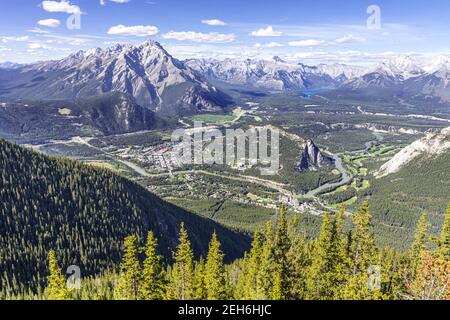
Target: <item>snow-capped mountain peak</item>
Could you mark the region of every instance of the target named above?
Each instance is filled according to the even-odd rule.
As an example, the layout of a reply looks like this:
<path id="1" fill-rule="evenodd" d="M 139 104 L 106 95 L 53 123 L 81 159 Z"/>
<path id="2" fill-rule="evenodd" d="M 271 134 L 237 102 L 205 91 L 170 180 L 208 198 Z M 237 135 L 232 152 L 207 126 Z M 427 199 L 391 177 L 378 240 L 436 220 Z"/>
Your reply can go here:
<path id="1" fill-rule="evenodd" d="M 424 66 L 424 70 L 428 73 L 433 74 L 433 73 L 445 70 L 446 71 L 450 70 L 450 56 L 446 55 L 440 55 L 431 59 L 431 61 Z"/>
<path id="2" fill-rule="evenodd" d="M 380 64 L 371 72 L 384 74 L 391 77 L 401 77 L 406 80 L 413 77 L 419 76 L 424 73 L 424 71 L 421 63 L 412 57 L 407 55 L 399 56 L 384 61 Z"/>
<path id="3" fill-rule="evenodd" d="M 27 66 L 19 78 L 39 74 L 39 81 L 34 89 L 25 91 L 19 90 L 11 92 L 14 97 L 36 99 L 63 98 L 78 98 L 110 92 L 121 92 L 133 97 L 137 103 L 142 106 L 163 112 L 177 112 L 181 109 L 191 112 L 200 110 L 209 111 L 218 111 L 228 103 L 229 98 L 212 86 L 201 76 L 193 70 L 187 67 L 180 61 L 174 58 L 156 41 L 147 41 L 138 45 L 126 45 L 118 44 L 105 49 L 97 48 L 78 52 L 58 61 L 51 61 Z"/>

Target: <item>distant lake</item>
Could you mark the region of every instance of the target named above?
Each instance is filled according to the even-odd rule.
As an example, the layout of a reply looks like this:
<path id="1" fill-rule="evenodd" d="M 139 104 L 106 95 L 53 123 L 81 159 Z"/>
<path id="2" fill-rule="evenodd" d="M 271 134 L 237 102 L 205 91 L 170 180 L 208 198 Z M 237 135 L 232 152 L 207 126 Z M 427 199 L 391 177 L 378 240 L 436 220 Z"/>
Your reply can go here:
<path id="1" fill-rule="evenodd" d="M 316 95 L 320 93 L 321 93 L 331 90 L 327 88 L 322 88 L 324 89 L 314 89 L 304 90 L 300 92 L 305 96 L 309 96 L 308 97 Z"/>

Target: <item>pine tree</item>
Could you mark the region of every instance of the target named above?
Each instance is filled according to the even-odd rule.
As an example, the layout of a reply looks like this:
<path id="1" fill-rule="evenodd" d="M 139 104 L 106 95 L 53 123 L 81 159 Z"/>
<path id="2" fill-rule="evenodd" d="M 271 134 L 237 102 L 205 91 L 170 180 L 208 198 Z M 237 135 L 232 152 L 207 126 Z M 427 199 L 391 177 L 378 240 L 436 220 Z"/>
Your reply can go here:
<path id="1" fill-rule="evenodd" d="M 224 264 L 223 262 L 224 256 L 220 248 L 220 243 L 217 239 L 216 233 L 214 232 L 212 239 L 209 245 L 209 250 L 205 266 L 205 281 L 207 297 L 208 300 L 222 300 L 226 298 L 226 284 Z"/>
<path id="2" fill-rule="evenodd" d="M 147 300 L 158 300 L 163 298 L 164 280 L 163 270 L 161 264 L 161 257 L 157 253 L 157 241 L 152 231 L 151 230 L 148 234 L 147 242 L 145 250 L 146 257 L 143 264 L 142 280 L 142 284 L 140 288 L 140 299 Z"/>
<path id="3" fill-rule="evenodd" d="M 258 299 L 258 274 L 261 264 L 261 257 L 262 251 L 261 240 L 261 236 L 257 231 L 253 238 L 251 250 L 247 260 L 245 260 L 247 264 L 246 263 L 244 286 L 244 293 L 243 300 L 254 300 Z"/>
<path id="4" fill-rule="evenodd" d="M 194 261 L 192 248 L 183 222 L 180 231 L 179 244 L 174 258 L 175 262 L 172 268 L 170 283 L 167 293 L 167 298 L 174 300 L 190 300 L 195 297 L 194 286 Z"/>
<path id="5" fill-rule="evenodd" d="M 426 251 L 426 247 L 428 238 L 428 232 L 430 225 L 427 219 L 426 213 L 423 213 L 417 225 L 415 236 L 413 243 L 412 243 L 409 255 L 409 273 L 408 277 L 413 281 L 417 274 L 419 266 L 420 266 L 423 253 Z"/>
<path id="6" fill-rule="evenodd" d="M 287 254 L 287 258 L 289 265 L 289 291 L 286 299 L 293 300 L 302 300 L 306 299 L 306 281 L 308 268 L 311 263 L 311 254 L 307 247 L 305 238 L 303 234 L 299 232 L 299 216 L 297 212 L 295 212 L 293 219 L 290 220 L 288 226 L 288 233 L 290 241 L 290 247 Z"/>
<path id="7" fill-rule="evenodd" d="M 313 260 L 308 272 L 307 286 L 308 288 L 308 299 L 319 299 L 323 297 L 328 293 L 331 293 L 328 287 L 328 272 L 331 270 L 328 270 L 330 261 L 329 251 L 331 244 L 331 222 L 329 213 L 326 213 L 322 224 L 319 236 L 315 243 L 314 248 Z"/>
<path id="8" fill-rule="evenodd" d="M 312 262 L 308 274 L 308 297 L 311 299 L 333 299 L 336 294 L 340 291 L 342 285 L 345 281 L 346 277 L 346 269 L 345 242 L 343 237 L 344 209 L 342 208 L 332 221 L 328 212 L 324 217 L 319 237 L 316 241 L 314 248 Z"/>
<path id="9" fill-rule="evenodd" d="M 450 261 L 434 256 L 428 252 L 425 252 L 422 257 L 421 264 L 416 278 L 410 289 L 410 298 L 420 300 L 450 300 L 450 285 L 449 281 L 450 277 Z"/>
<path id="10" fill-rule="evenodd" d="M 288 299 L 302 300 L 306 299 L 306 283 L 308 268 L 311 262 L 311 252 L 308 248 L 304 237 L 302 234 L 294 233 L 291 236 L 291 247 L 288 253 L 289 269 L 289 278 L 290 282 L 289 287 L 289 292 Z"/>
<path id="11" fill-rule="evenodd" d="M 374 288 L 369 288 L 369 272 L 372 267 L 374 267 L 377 261 L 377 248 L 375 244 L 374 237 L 370 230 L 371 226 L 372 215 L 369 211 L 369 205 L 366 200 L 353 217 L 354 229 L 352 235 L 350 250 L 350 278 L 340 296 L 340 298 L 355 300 L 364 300 L 378 298 L 379 292 Z"/>
<path id="12" fill-rule="evenodd" d="M 278 221 L 275 235 L 274 258 L 277 265 L 277 270 L 278 272 L 275 278 L 276 282 L 273 288 L 278 291 L 274 293 L 272 298 L 275 300 L 284 300 L 288 295 L 289 291 L 289 263 L 287 257 L 289 250 L 291 245 L 289 236 L 288 223 L 286 217 L 286 210 L 283 204 L 280 209 L 279 217 Z"/>
<path id="13" fill-rule="evenodd" d="M 344 232 L 345 214 L 345 207 L 342 205 L 339 211 L 334 218 L 332 225 L 332 245 L 331 249 L 333 257 L 332 259 L 334 262 L 334 274 L 333 278 L 335 290 L 340 290 L 340 286 L 346 281 L 347 275 L 346 269 L 347 269 L 349 264 L 348 257 L 347 245 L 348 238 Z"/>
<path id="14" fill-rule="evenodd" d="M 233 299 L 238 300 L 253 300 L 249 295 L 250 290 L 248 290 L 247 285 L 248 278 L 249 258 L 251 252 L 245 253 L 243 259 L 234 261 L 231 266 L 230 278 L 230 282 L 232 295 L 230 295 Z"/>
<path id="15" fill-rule="evenodd" d="M 139 260 L 139 255 L 138 236 L 128 236 L 124 242 L 124 254 L 120 269 L 120 274 L 114 296 L 116 300 L 137 300 L 139 296 L 140 287 L 142 283 L 142 277 L 141 268 Z"/>
<path id="16" fill-rule="evenodd" d="M 442 228 L 441 235 L 439 240 L 439 244 L 438 253 L 439 258 L 443 259 L 447 261 L 450 261 L 450 203 L 444 218 L 444 222 Z"/>
<path id="17" fill-rule="evenodd" d="M 194 284 L 195 297 L 193 297 L 197 300 L 205 300 L 207 299 L 207 295 L 205 279 L 205 262 L 203 258 L 204 257 L 201 257 L 199 262 L 196 263 L 195 271 L 194 276 L 195 279 Z"/>
<path id="18" fill-rule="evenodd" d="M 46 295 L 48 300 L 70 300 L 71 298 L 69 290 L 67 288 L 65 278 L 62 273 L 57 261 L 55 251 L 51 250 L 48 255 L 49 267 L 49 274 L 47 278 L 47 282 Z"/>
<path id="19" fill-rule="evenodd" d="M 278 265 L 275 259 L 274 250 L 275 243 L 273 226 L 271 222 L 268 222 L 264 234 L 264 241 L 261 250 L 260 268 L 257 275 L 257 289 L 256 300 L 271 300 L 274 292 L 280 291 L 280 288 L 276 288 L 275 285 L 280 285 L 280 282 L 276 283 L 275 282 L 276 275 L 279 273 Z"/>
<path id="20" fill-rule="evenodd" d="M 370 229 L 371 225 L 372 216 L 369 210 L 369 203 L 366 201 L 353 217 L 354 228 L 351 249 L 352 259 L 353 257 L 352 266 L 352 273 L 356 274 L 359 272 L 365 273 L 368 267 L 376 261 L 376 247 L 373 234 Z"/>

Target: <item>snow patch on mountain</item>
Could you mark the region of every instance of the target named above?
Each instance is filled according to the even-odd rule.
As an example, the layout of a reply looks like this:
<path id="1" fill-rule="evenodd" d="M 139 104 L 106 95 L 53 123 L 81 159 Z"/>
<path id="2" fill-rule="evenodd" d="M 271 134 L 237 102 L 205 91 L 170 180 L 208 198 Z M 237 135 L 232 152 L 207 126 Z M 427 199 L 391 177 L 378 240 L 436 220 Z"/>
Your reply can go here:
<path id="1" fill-rule="evenodd" d="M 43 99 L 82 98 L 110 92 L 117 92 L 124 93 L 134 98 L 137 103 L 145 107 L 160 111 L 183 109 L 191 111 L 220 111 L 226 104 L 227 97 L 206 81 L 202 76 L 173 57 L 156 41 L 147 41 L 139 45 L 123 45 L 119 44 L 106 49 L 97 48 L 86 51 L 80 51 L 62 60 L 37 63 L 22 68 L 15 78 L 20 83 L 14 84 L 14 89 L 5 88 L 12 98 Z M 31 77 L 34 87 L 21 90 L 20 78 L 23 83 L 30 82 Z"/>
<path id="2" fill-rule="evenodd" d="M 288 63 L 276 55 L 270 60 L 247 59 L 243 60 L 231 59 L 220 60 L 210 59 L 192 59 L 185 61 L 186 65 L 200 73 L 209 79 L 237 85 L 247 85 L 262 89 L 282 91 L 285 90 L 299 90 L 314 87 L 335 87 L 340 83 L 356 77 L 363 73 L 364 68 L 340 64 L 312 66 Z"/>

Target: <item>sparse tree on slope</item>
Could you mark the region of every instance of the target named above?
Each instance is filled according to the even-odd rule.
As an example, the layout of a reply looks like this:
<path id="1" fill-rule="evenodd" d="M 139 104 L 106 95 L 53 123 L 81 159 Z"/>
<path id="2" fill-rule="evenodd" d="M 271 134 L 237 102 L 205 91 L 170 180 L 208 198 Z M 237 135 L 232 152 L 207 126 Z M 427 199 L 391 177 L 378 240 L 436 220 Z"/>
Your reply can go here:
<path id="1" fill-rule="evenodd" d="M 141 268 L 139 260 L 139 253 L 138 236 L 128 236 L 124 242 L 124 254 L 120 268 L 120 273 L 116 289 L 114 295 L 116 300 L 137 300 L 139 296 L 140 287 L 142 283 L 142 277 Z"/>
<path id="2" fill-rule="evenodd" d="M 261 251 L 260 267 L 257 274 L 257 289 L 256 300 L 268 300 L 273 299 L 273 291 L 279 291 L 279 288 L 273 287 L 278 283 L 275 283 L 275 276 L 279 271 L 278 266 L 275 260 L 274 249 L 274 231 L 272 223 L 268 221 L 264 235 L 263 233 L 264 240 Z"/>
<path id="3" fill-rule="evenodd" d="M 157 241 L 152 231 L 151 230 L 148 234 L 147 242 L 145 250 L 146 258 L 143 264 L 143 274 L 142 285 L 140 289 L 140 298 L 144 300 L 158 300 L 163 298 L 164 282 L 163 270 L 161 264 L 161 257 L 157 253 Z"/>
<path id="4" fill-rule="evenodd" d="M 330 215 L 327 213 L 323 220 L 319 237 L 316 241 L 314 248 L 313 260 L 308 273 L 307 288 L 308 286 L 308 299 L 317 299 L 326 298 L 326 295 L 332 293 L 329 287 L 329 280 L 330 264 L 332 263 L 330 253 L 331 243 L 332 239 Z"/>
<path id="5" fill-rule="evenodd" d="M 275 276 L 276 284 L 275 282 L 274 288 L 278 291 L 274 294 L 273 299 L 280 300 L 286 299 L 289 293 L 289 268 L 288 253 L 291 245 L 291 241 L 289 235 L 288 222 L 286 218 L 286 211 L 283 204 L 280 209 L 280 212 L 275 235 L 274 257 L 277 264 L 277 273 Z"/>
<path id="6" fill-rule="evenodd" d="M 205 279 L 205 262 L 203 258 L 204 257 L 201 257 L 199 262 L 196 263 L 195 272 L 194 271 L 195 284 L 194 282 L 195 298 L 197 300 L 205 300 L 207 299 L 207 295 Z"/>
<path id="7" fill-rule="evenodd" d="M 65 278 L 63 275 L 57 261 L 55 251 L 51 250 L 48 255 L 49 265 L 49 274 L 47 278 L 47 282 L 46 295 L 48 300 L 70 300 L 71 298 L 69 290 L 68 291 Z"/>
<path id="8" fill-rule="evenodd" d="M 417 225 L 415 236 L 414 240 L 411 246 L 409 257 L 410 261 L 409 262 L 408 278 L 413 282 L 417 274 L 419 267 L 421 264 L 422 254 L 426 251 L 427 247 L 426 247 L 429 235 L 428 234 L 428 230 L 430 226 L 429 222 L 428 222 L 426 213 L 423 213 Z"/>
<path id="9" fill-rule="evenodd" d="M 254 300 L 258 298 L 258 274 L 261 264 L 262 247 L 261 240 L 261 236 L 259 233 L 255 233 L 252 243 L 252 247 L 249 255 L 245 261 L 246 263 L 244 277 L 245 277 L 244 284 L 244 293 L 243 300 Z"/>
<path id="10" fill-rule="evenodd" d="M 352 234 L 350 249 L 350 278 L 340 296 L 340 298 L 355 300 L 361 300 L 376 299 L 380 297 L 380 291 L 373 287 L 369 288 L 369 272 L 372 267 L 375 267 L 377 260 L 377 248 L 375 244 L 374 237 L 370 229 L 371 225 L 372 216 L 369 210 L 369 206 L 368 202 L 364 202 L 361 208 L 357 210 L 353 217 L 354 230 Z"/>
<path id="11" fill-rule="evenodd" d="M 444 222 L 442 228 L 441 235 L 439 240 L 439 244 L 438 253 L 439 258 L 443 259 L 447 261 L 450 261 L 450 203 L 444 218 Z"/>
<path id="12" fill-rule="evenodd" d="M 169 286 L 167 292 L 167 298 L 177 300 L 189 300 L 195 298 L 194 285 L 194 260 L 192 248 L 183 222 L 181 226 L 178 249 L 175 255 L 175 262 L 172 268 L 172 272 Z"/>
<path id="13" fill-rule="evenodd" d="M 216 233 L 214 232 L 212 239 L 209 245 L 209 250 L 205 267 L 205 281 L 207 297 L 208 300 L 222 300 L 226 298 L 226 284 L 225 271 L 223 259 L 224 259 L 224 255 L 220 248 L 220 243 L 217 239 Z"/>

